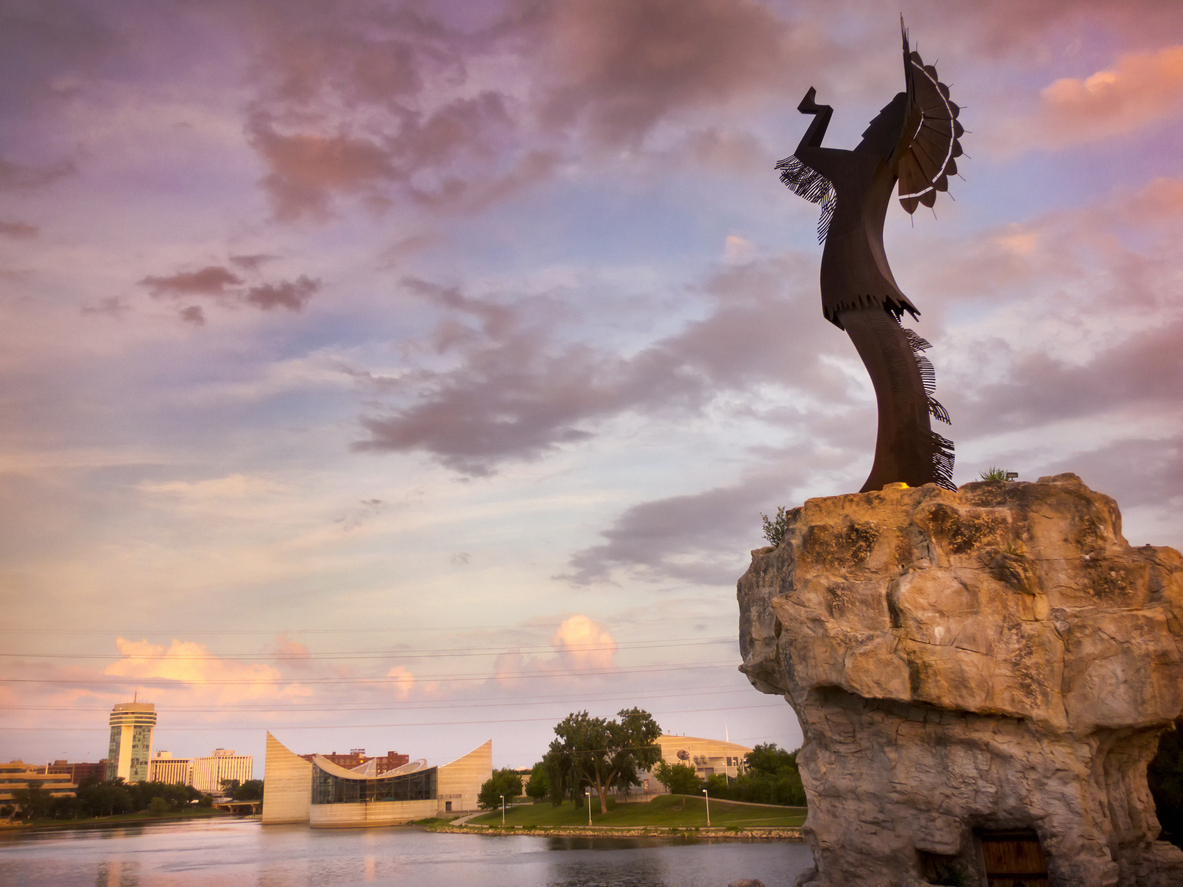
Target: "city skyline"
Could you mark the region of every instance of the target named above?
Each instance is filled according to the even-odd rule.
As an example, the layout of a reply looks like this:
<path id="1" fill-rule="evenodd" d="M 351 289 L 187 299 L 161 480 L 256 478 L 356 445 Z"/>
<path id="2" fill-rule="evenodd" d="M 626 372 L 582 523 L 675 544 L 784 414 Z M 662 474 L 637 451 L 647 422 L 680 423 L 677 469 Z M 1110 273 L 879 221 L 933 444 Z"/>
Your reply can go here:
<path id="1" fill-rule="evenodd" d="M 965 158 L 936 214 L 889 209 L 884 236 L 893 274 L 916 305 L 956 447 L 956 483 L 998 466 L 1029 480 L 1070 470 L 1119 503 L 1131 545 L 1183 543 L 1183 259 L 1177 247 L 1183 222 L 1183 8 L 1150 0 L 879 5 L 861 0 L 546 0 L 301 3 L 60 0 L 6 3 L 0 17 L 0 501 L 3 510 L 0 759 L 97 761 L 106 751 L 111 706 L 134 698 L 157 707 L 156 745 L 188 758 L 220 745 L 262 758 L 268 728 L 296 753 L 366 746 L 447 762 L 492 738 L 495 768 L 534 764 L 567 713 L 644 707 L 667 732 L 795 748 L 801 733 L 787 704 L 754 691 L 738 671 L 736 583 L 762 539 L 760 513 L 855 489 L 871 467 L 875 398 L 853 347 L 820 316 L 816 210 L 780 185 L 773 165 L 793 152 L 808 121 L 795 108 L 809 87 L 836 110 L 826 143 L 848 147 L 902 84 L 898 13 L 963 110 Z"/>

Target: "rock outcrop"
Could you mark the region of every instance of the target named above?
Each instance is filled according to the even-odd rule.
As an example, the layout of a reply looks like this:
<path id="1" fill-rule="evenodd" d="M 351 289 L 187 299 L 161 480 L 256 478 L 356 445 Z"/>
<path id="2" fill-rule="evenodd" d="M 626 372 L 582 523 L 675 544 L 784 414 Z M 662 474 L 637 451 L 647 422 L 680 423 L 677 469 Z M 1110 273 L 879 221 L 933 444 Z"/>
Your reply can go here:
<path id="1" fill-rule="evenodd" d="M 1030 868 L 1046 863 L 1048 884 L 1078 887 L 1163 887 L 1183 884 L 1183 852 L 1157 839 L 1160 830 L 1145 775 L 1162 731 L 1183 709 L 1183 556 L 1170 548 L 1131 548 L 1123 538 L 1116 503 L 1068 474 L 1027 482 L 971 482 L 954 493 L 931 485 L 810 500 L 791 512 L 781 545 L 755 551 L 750 569 L 739 581 L 741 668 L 762 692 L 784 695 L 801 721 L 804 742 L 798 761 L 810 804 L 805 830 L 816 864 L 797 884 L 824 887 L 954 883 L 959 868 L 965 883 L 985 885 L 995 842 L 1015 839 L 1009 854 L 1028 854 Z"/>

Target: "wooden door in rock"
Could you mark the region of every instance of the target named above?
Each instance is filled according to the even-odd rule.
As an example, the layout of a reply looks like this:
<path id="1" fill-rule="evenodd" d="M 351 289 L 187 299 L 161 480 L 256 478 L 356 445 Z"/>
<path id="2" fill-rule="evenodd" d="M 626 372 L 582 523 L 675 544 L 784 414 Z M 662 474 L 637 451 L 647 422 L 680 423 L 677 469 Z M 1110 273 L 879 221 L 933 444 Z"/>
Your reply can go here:
<path id="1" fill-rule="evenodd" d="M 978 833 L 987 887 L 1049 887 L 1050 883 L 1045 856 L 1038 837 L 1033 830 L 1009 830 L 1005 831 L 982 831 Z"/>

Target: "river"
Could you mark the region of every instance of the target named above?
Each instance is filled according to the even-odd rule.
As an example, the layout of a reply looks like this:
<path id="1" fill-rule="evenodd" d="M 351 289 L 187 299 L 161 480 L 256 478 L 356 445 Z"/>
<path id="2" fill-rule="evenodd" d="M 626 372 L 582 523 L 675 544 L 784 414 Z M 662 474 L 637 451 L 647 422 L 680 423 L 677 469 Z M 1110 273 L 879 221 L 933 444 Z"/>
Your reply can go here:
<path id="1" fill-rule="evenodd" d="M 682 843 L 663 839 L 510 837 L 430 833 L 409 829 L 313 830 L 305 826 L 264 826 L 253 820 L 203 820 L 145 826 L 0 834 L 0 884 L 10 887 L 242 887 L 346 887 L 350 885 L 384 885 L 388 887 L 715 887 L 723 887 L 740 878 L 757 878 L 769 887 L 788 887 L 812 861 L 807 844 L 764 842 Z"/>

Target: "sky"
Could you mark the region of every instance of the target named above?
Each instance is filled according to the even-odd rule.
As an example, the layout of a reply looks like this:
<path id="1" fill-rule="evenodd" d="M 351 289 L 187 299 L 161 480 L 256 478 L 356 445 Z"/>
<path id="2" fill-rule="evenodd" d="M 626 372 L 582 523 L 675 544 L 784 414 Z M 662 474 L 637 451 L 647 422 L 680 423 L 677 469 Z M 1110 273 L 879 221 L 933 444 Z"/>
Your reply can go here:
<path id="1" fill-rule="evenodd" d="M 956 447 L 956 483 L 998 466 L 1029 480 L 1070 470 L 1119 503 L 1130 543 L 1180 546 L 1183 527 L 1183 168 L 1183 6 L 1173 0 L 1019 0 L 877 3 L 864 0 L 336 0 L 0 0 L 0 759 L 95 761 L 106 755 L 110 706 L 137 698 L 157 705 L 156 748 L 191 757 L 221 747 L 255 755 L 260 778 L 266 729 L 296 752 L 396 751 L 442 765 L 492 738 L 495 767 L 533 765 L 567 713 L 647 709 L 667 732 L 797 748 L 801 730 L 784 699 L 758 694 L 738 671 L 736 584 L 762 540 L 761 513 L 858 489 L 869 470 L 875 437 L 874 393 L 851 343 L 820 314 L 817 209 L 779 184 L 774 164 L 792 153 L 809 120 L 795 110 L 809 86 L 836 111 L 825 144 L 848 148 L 903 84 L 898 14 L 963 109 L 962 172 L 932 210 L 889 209 L 884 238 L 895 279 L 917 308 Z"/>

